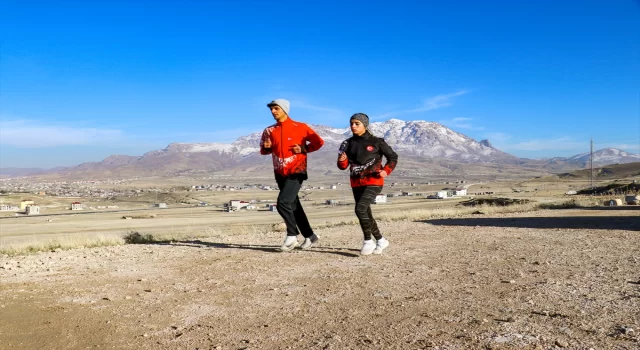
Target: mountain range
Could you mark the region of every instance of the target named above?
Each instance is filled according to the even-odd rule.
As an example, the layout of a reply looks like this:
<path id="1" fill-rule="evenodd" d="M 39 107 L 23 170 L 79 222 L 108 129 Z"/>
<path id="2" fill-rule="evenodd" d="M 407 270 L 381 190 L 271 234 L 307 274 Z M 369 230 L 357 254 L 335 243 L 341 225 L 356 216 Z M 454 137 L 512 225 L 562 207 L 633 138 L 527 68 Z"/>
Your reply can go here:
<path id="1" fill-rule="evenodd" d="M 406 121 L 391 119 L 384 122 L 371 123 L 368 129 L 375 135 L 384 138 L 400 156 L 399 169 L 408 173 L 442 174 L 447 173 L 479 173 L 493 171 L 509 174 L 527 172 L 547 173 L 581 169 L 589 165 L 589 152 L 569 157 L 557 157 L 544 160 L 535 160 L 516 157 L 493 147 L 488 140 L 477 141 L 467 136 L 452 130 L 438 123 L 425 121 Z M 112 155 L 99 162 L 82 163 L 78 166 L 45 170 L 39 169 L 0 169 L 2 177 L 53 174 L 93 177 L 117 177 L 208 173 L 222 171 L 249 173 L 265 171 L 270 174 L 271 158 L 259 155 L 259 144 L 261 133 L 257 132 L 239 138 L 232 143 L 171 143 L 164 149 L 150 151 L 141 156 Z M 310 171 L 328 173 L 336 172 L 335 161 L 339 144 L 352 135 L 349 128 L 340 129 L 321 125 L 310 125 L 325 141 L 325 146 L 310 156 Z M 640 154 L 634 154 L 611 148 L 594 151 L 594 166 L 621 163 L 640 162 Z"/>

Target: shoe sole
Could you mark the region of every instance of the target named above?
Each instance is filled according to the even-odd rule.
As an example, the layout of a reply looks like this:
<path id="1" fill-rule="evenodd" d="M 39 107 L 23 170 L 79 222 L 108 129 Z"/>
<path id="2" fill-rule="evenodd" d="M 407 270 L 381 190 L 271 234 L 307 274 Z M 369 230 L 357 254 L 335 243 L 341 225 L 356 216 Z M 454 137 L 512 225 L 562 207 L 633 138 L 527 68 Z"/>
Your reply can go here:
<path id="1" fill-rule="evenodd" d="M 374 249 L 373 254 L 379 255 L 382 254 L 383 250 L 385 250 L 389 245 L 388 243 L 386 246 L 380 249 L 377 247 Z"/>
<path id="2" fill-rule="evenodd" d="M 300 249 L 303 250 L 307 250 L 311 248 L 319 242 L 320 237 L 316 235 L 317 237 L 316 241 L 311 243 L 309 246 L 305 247 L 304 246 L 304 242 L 301 246 L 300 244 Z"/>
<path id="3" fill-rule="evenodd" d="M 311 248 L 317 244 L 319 240 L 319 239 L 317 240 L 310 245 L 306 247 L 305 247 L 302 245 L 300 245 L 300 249 L 303 250 L 307 250 Z"/>
<path id="4" fill-rule="evenodd" d="M 282 246 L 279 248 L 277 248 L 278 251 L 283 252 L 288 252 L 293 250 L 293 249 L 299 245 L 299 244 L 300 243 L 296 242 L 289 246 Z"/>
<path id="5" fill-rule="evenodd" d="M 378 255 L 382 254 L 382 252 L 388 247 L 384 247 L 386 248 L 378 249 L 376 248 L 373 252 L 373 254 Z"/>

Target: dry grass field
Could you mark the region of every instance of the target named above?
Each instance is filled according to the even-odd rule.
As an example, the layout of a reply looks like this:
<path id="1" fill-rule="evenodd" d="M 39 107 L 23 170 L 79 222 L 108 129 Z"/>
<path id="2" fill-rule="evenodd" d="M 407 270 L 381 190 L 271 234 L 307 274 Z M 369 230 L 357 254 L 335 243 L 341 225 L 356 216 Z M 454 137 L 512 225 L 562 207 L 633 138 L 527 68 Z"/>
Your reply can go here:
<path id="1" fill-rule="evenodd" d="M 0 251 L 19 250 L 24 247 L 43 245 L 65 245 L 70 247 L 91 245 L 91 238 L 95 237 L 96 242 L 109 241 L 121 237 L 132 231 L 168 237 L 205 237 L 213 233 L 236 232 L 244 230 L 264 231 L 282 220 L 277 212 L 268 211 L 264 203 L 260 209 L 232 212 L 224 212 L 221 207 L 207 206 L 199 207 L 175 205 L 165 209 L 127 209 L 103 211 L 84 210 L 77 212 L 66 211 L 56 215 L 23 216 L 0 219 Z M 350 204 L 329 206 L 317 201 L 304 201 L 303 206 L 313 224 L 317 226 L 332 226 L 344 222 L 354 222 L 352 199 Z M 413 211 L 425 211 L 441 208 L 452 208 L 460 199 L 444 200 L 430 200 L 420 197 L 409 197 L 396 199 L 391 203 L 376 205 L 376 212 L 382 215 L 389 212 L 398 215 Z M 271 195 L 278 193 L 272 190 Z"/>

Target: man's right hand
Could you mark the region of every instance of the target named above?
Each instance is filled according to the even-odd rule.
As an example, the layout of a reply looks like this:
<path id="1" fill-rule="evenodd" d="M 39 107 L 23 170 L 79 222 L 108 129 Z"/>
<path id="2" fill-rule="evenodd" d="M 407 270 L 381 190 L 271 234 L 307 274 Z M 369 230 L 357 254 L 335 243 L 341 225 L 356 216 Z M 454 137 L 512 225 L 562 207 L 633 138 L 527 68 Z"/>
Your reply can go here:
<path id="1" fill-rule="evenodd" d="M 263 147 L 269 149 L 267 148 L 271 148 L 272 144 L 272 143 L 270 139 L 266 139 L 263 143 Z"/>
<path id="2" fill-rule="evenodd" d="M 340 153 L 340 154 L 338 158 L 338 161 L 343 161 L 347 159 L 347 156 L 345 152 L 344 152 Z"/>

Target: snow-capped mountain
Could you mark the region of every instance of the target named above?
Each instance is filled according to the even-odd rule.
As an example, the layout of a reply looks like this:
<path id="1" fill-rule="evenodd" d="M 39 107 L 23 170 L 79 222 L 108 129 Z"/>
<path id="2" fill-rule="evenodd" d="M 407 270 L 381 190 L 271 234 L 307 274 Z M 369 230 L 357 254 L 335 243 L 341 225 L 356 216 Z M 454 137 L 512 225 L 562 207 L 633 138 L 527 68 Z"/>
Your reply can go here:
<path id="1" fill-rule="evenodd" d="M 435 122 L 419 121 L 412 121 L 406 122 L 395 118 L 385 122 L 370 124 L 370 130 L 376 135 L 382 137 L 397 151 L 402 151 L 429 158 L 445 158 L 468 162 L 513 159 L 517 158 L 492 147 L 488 141 L 482 143 Z"/>
<path id="2" fill-rule="evenodd" d="M 242 156 L 259 151 L 259 147 L 257 145 L 253 145 L 249 143 L 245 144 L 240 143 L 236 144 L 237 141 L 232 144 L 218 143 L 170 143 L 165 149 L 148 152 L 143 156 L 159 156 L 164 154 L 179 153 L 209 153 L 213 152 L 221 154 L 227 154 L 230 156 Z"/>
<path id="3" fill-rule="evenodd" d="M 438 123 L 425 121 L 403 121 L 394 118 L 384 122 L 373 122 L 368 127 L 374 135 L 384 138 L 400 156 L 400 162 L 405 168 L 450 169 L 459 166 L 487 166 L 493 169 L 502 169 L 506 166 L 525 167 L 529 169 L 545 169 L 554 171 L 583 168 L 588 164 L 589 154 L 582 154 L 567 158 L 554 158 L 543 161 L 518 158 L 494 148 L 488 140 L 477 141 L 467 136 L 452 130 Z M 97 174 L 108 176 L 153 175 L 204 172 L 227 170 L 270 173 L 271 157 L 259 155 L 260 131 L 239 138 L 231 143 L 171 143 L 166 148 L 148 152 L 141 156 L 112 155 L 100 162 L 83 163 L 75 167 L 56 169 L 56 173 L 60 172 L 92 175 Z M 332 171 L 335 167 L 336 152 L 340 143 L 352 135 L 349 127 L 337 128 L 321 125 L 310 125 L 325 141 L 325 146 L 311 157 L 310 167 L 318 171 Z M 594 166 L 616 163 L 640 162 L 640 155 L 632 154 L 616 149 L 606 149 L 595 152 Z"/>
<path id="4" fill-rule="evenodd" d="M 618 149 L 612 148 L 606 148 L 594 152 L 593 156 L 593 160 L 594 164 L 596 163 L 605 165 L 606 164 L 637 162 L 640 161 L 640 154 L 632 154 Z M 583 161 L 588 162 L 590 157 L 590 153 L 583 153 L 569 158 L 569 160 L 576 161 Z"/>
<path id="5" fill-rule="evenodd" d="M 127 173 L 146 173 L 156 174 L 198 171 L 215 171 L 238 168 L 254 169 L 258 167 L 267 169 L 270 164 L 270 159 L 259 155 L 259 146 L 261 131 L 237 138 L 233 143 L 171 143 L 164 149 L 150 151 L 141 156 L 113 155 L 100 162 L 84 163 L 76 167 L 65 169 L 69 172 L 78 171 L 98 171 L 116 173 L 121 170 Z M 517 163 L 520 159 L 493 148 L 488 141 L 479 142 L 437 123 L 424 121 L 406 121 L 392 119 L 387 121 L 370 123 L 369 129 L 375 135 L 383 138 L 403 157 L 422 162 L 436 159 L 469 163 L 483 162 L 498 163 Z M 325 140 L 325 146 L 314 155 L 314 164 L 334 168 L 335 153 L 340 143 L 352 135 L 349 127 L 337 128 L 321 125 L 309 125 Z"/>
<path id="6" fill-rule="evenodd" d="M 616 148 L 606 148 L 594 152 L 593 157 L 593 166 L 601 166 L 613 164 L 619 164 L 636 162 L 640 162 L 640 154 L 632 154 Z M 589 165 L 590 153 L 586 152 L 569 157 L 556 157 L 548 160 L 549 163 L 556 162 L 554 163 L 561 162 L 572 163 L 579 167 L 585 167 Z"/>
<path id="7" fill-rule="evenodd" d="M 429 158 L 444 158 L 465 161 L 489 161 L 499 159 L 513 159 L 517 158 L 496 149 L 486 140 L 479 142 L 452 130 L 438 123 L 422 121 L 404 121 L 396 119 L 391 119 L 384 122 L 375 122 L 370 124 L 369 129 L 375 136 L 382 137 L 398 152 L 411 154 Z M 245 156 L 259 151 L 258 145 L 260 141 L 261 133 L 257 132 L 239 138 L 231 144 L 180 144 L 181 150 L 185 152 L 200 152 L 206 149 L 230 152 Z M 341 129 L 320 125 L 309 125 L 325 140 L 325 149 L 335 149 L 341 142 L 351 136 L 349 127 Z"/>

